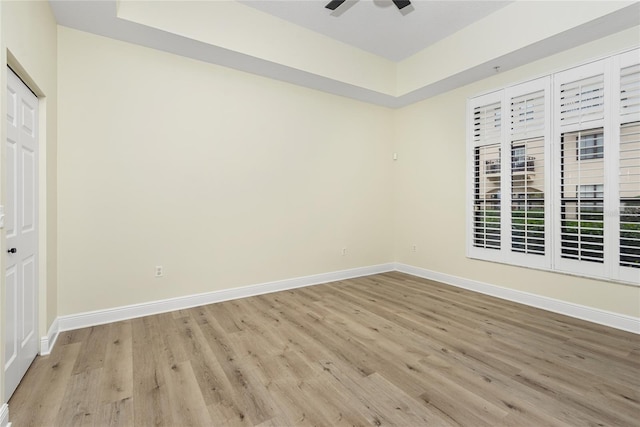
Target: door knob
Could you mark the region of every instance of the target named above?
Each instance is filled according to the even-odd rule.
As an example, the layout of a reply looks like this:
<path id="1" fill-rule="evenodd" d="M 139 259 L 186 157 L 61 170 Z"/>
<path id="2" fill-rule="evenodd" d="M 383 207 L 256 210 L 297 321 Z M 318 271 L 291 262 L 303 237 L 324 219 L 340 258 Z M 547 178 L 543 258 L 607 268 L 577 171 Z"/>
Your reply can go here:
<path id="1" fill-rule="evenodd" d="M 7 250 L 7 252 L 13 254 L 17 252 L 17 249 L 15 248 L 11 248 Z"/>

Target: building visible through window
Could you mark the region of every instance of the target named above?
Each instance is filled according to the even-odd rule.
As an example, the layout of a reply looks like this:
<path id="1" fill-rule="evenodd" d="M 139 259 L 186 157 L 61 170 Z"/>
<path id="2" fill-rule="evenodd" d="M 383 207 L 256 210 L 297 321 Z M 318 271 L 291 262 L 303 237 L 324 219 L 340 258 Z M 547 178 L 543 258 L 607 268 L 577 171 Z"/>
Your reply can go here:
<path id="1" fill-rule="evenodd" d="M 603 133 L 592 133 L 594 134 L 581 135 L 579 142 L 579 151 L 578 160 L 584 160 L 599 159 L 603 158 L 604 154 L 604 143 Z"/>

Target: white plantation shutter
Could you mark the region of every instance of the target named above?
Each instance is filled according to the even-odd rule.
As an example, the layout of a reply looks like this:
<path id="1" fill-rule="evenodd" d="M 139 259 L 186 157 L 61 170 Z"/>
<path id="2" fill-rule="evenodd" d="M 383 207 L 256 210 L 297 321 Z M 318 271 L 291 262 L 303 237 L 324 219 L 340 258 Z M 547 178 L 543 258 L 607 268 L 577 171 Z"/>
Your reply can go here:
<path id="1" fill-rule="evenodd" d="M 619 145 L 617 163 L 617 179 L 619 222 L 619 254 L 620 278 L 632 280 L 633 278 L 640 279 L 640 50 L 636 50 L 620 56 L 619 85 L 619 138 Z"/>
<path id="2" fill-rule="evenodd" d="M 477 147 L 475 151 L 475 172 L 474 223 L 474 246 L 482 248 L 496 249 L 500 249 L 501 245 L 501 224 L 500 205 L 501 201 L 500 192 L 500 188 L 492 186 L 491 181 L 491 174 L 500 175 L 499 162 L 497 164 L 498 168 L 493 168 L 496 164 L 494 159 L 498 159 L 499 149 L 494 145 L 487 146 Z"/>
<path id="3" fill-rule="evenodd" d="M 556 74 L 556 142 L 558 146 L 558 173 L 556 178 L 559 185 L 556 197 L 558 201 L 557 222 L 559 228 L 556 234 L 556 263 L 562 270 L 582 272 L 592 275 L 601 276 L 605 275 L 605 192 L 597 190 L 605 188 L 605 155 L 609 155 L 605 141 L 610 137 L 605 131 L 605 84 L 607 76 L 604 60 Z"/>
<path id="4" fill-rule="evenodd" d="M 545 246 L 545 235 L 546 221 L 544 163 L 545 141 L 541 138 L 512 142 L 511 210 L 511 249 L 516 252 L 531 254 L 544 255 L 546 251 Z"/>
<path id="5" fill-rule="evenodd" d="M 603 190 L 605 177 L 604 157 L 582 160 L 579 156 L 579 147 L 585 139 L 591 140 L 593 136 L 597 136 L 599 141 L 602 134 L 602 128 L 594 130 L 561 133 L 561 181 L 560 185 L 561 233 L 561 258 L 600 263 L 604 263 L 604 194 Z"/>
<path id="6" fill-rule="evenodd" d="M 619 183 L 620 241 L 620 266 L 640 269 L 640 121 L 621 125 L 620 138 Z"/>
<path id="7" fill-rule="evenodd" d="M 531 259 L 528 255 L 534 255 L 538 258 L 542 258 L 549 253 L 547 234 L 548 213 L 547 182 L 547 158 L 546 154 L 550 140 L 549 124 L 550 120 L 548 99 L 550 78 L 543 78 L 510 88 L 507 92 L 510 111 L 509 134 L 507 150 L 510 154 L 510 248 L 512 252 L 511 260 L 515 262 L 521 261 L 518 254 L 525 254 L 524 263 L 528 265 L 532 263 L 536 266 L 549 266 L 545 259 Z"/>
<path id="8" fill-rule="evenodd" d="M 494 94 L 479 99 L 471 108 L 473 159 L 473 216 L 472 221 L 473 247 L 498 251 L 501 247 L 501 224 L 500 205 L 501 201 L 500 180 L 501 171 L 500 154 L 500 147 L 502 136 L 502 112 L 501 101 Z"/>

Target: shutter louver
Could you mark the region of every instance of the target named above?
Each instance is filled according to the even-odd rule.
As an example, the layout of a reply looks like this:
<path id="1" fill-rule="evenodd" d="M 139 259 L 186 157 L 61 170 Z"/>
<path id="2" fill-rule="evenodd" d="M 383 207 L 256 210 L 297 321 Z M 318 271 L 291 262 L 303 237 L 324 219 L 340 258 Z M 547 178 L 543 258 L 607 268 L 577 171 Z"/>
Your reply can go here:
<path id="1" fill-rule="evenodd" d="M 636 64 L 622 69 L 620 75 L 620 110 L 621 122 L 624 123 L 630 120 L 637 120 L 640 113 L 640 64 Z"/>
<path id="2" fill-rule="evenodd" d="M 545 127 L 545 107 L 544 91 L 542 90 L 537 92 L 513 98 L 511 101 L 511 123 L 510 132 L 512 140 L 518 140 L 544 136 Z"/>
<path id="3" fill-rule="evenodd" d="M 474 135 L 473 140 L 474 146 L 478 146 L 496 143 L 500 143 L 501 133 L 501 107 L 499 102 L 488 105 L 475 108 L 473 112 L 473 127 Z"/>
<path id="4" fill-rule="evenodd" d="M 567 83 L 561 85 L 560 92 L 560 125 L 564 126 L 580 124 L 584 124 L 596 120 L 601 120 L 604 116 L 604 75 L 600 74 L 595 76 Z"/>

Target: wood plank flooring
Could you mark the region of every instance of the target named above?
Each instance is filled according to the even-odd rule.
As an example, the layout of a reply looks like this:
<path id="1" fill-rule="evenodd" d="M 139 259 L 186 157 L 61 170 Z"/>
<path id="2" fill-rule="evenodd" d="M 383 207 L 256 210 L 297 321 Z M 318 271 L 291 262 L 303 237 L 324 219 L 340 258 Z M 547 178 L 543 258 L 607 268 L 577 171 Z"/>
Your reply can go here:
<path id="1" fill-rule="evenodd" d="M 237 300 L 62 333 L 51 355 L 37 358 L 9 403 L 12 426 L 307 426 L 367 425 L 426 426 L 640 426 L 640 336 L 394 272 Z"/>

